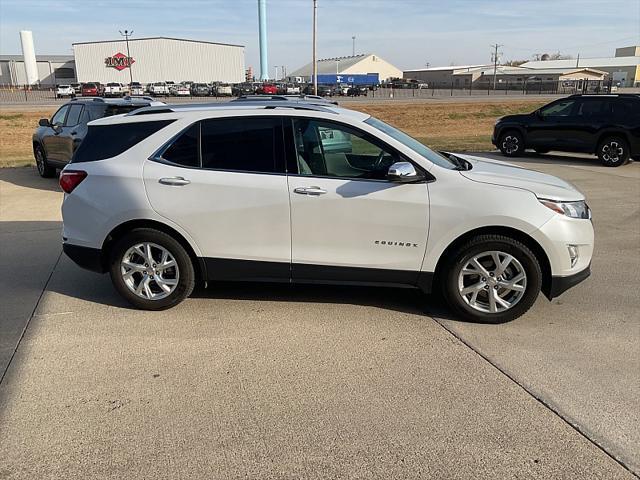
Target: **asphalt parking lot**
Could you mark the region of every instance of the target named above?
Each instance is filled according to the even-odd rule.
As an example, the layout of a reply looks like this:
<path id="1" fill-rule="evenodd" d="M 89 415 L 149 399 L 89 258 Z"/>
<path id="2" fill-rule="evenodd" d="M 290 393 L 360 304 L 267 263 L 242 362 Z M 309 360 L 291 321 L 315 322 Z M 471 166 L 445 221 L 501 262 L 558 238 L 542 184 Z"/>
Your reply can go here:
<path id="1" fill-rule="evenodd" d="M 59 208 L 62 197 L 55 180 L 40 179 L 32 169 L 0 169 L 1 304 L 0 345 L 0 478 L 541 478 L 633 478 L 640 474 L 640 324 L 637 289 L 640 284 L 640 164 L 636 162 L 616 169 L 601 167 L 595 159 L 547 155 L 517 159 L 519 164 L 568 179 L 586 194 L 594 215 L 596 251 L 589 280 L 550 303 L 542 297 L 528 314 L 509 324 L 494 326 L 458 322 L 435 300 L 407 290 L 234 284 L 213 284 L 172 310 L 154 313 L 132 310 L 115 293 L 108 278 L 83 271 L 61 254 Z"/>

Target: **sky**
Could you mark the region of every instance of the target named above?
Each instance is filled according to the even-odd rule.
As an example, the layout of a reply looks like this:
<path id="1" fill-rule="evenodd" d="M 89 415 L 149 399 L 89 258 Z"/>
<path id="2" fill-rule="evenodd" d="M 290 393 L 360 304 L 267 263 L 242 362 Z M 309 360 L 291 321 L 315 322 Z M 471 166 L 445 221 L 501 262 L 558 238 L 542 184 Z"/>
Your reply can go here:
<path id="1" fill-rule="evenodd" d="M 561 52 L 567 55 L 586 57 L 612 56 L 616 47 L 640 44 L 640 0 L 318 0 L 318 57 L 323 58 L 351 55 L 352 51 L 352 36 L 356 36 L 356 53 L 374 53 L 402 69 L 424 68 L 427 64 L 437 66 L 490 63 L 492 44 L 500 44 L 501 60 L 531 59 L 534 54 Z M 72 43 L 120 38 L 119 30 L 131 29 L 135 37 L 166 36 L 244 45 L 246 66 L 259 70 L 257 0 L 128 0 L 124 1 L 76 0 L 65 2 L 46 0 L 0 0 L 0 54 L 21 54 L 18 31 L 22 29 L 33 30 L 36 54 L 72 54 Z M 311 61 L 312 0 L 267 0 L 269 65 L 271 75 L 277 66 L 286 66 L 288 73 Z"/>

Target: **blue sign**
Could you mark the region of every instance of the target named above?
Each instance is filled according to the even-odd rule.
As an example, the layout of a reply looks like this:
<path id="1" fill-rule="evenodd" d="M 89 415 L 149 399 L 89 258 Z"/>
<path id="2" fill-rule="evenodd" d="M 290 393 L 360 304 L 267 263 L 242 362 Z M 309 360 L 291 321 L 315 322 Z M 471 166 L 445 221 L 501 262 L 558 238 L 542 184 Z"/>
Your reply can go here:
<path id="1" fill-rule="evenodd" d="M 379 73 L 369 73 L 367 74 L 324 74 L 318 75 L 318 84 L 334 85 L 337 84 L 360 85 L 379 85 Z M 311 82 L 313 82 L 313 77 L 311 77 Z"/>

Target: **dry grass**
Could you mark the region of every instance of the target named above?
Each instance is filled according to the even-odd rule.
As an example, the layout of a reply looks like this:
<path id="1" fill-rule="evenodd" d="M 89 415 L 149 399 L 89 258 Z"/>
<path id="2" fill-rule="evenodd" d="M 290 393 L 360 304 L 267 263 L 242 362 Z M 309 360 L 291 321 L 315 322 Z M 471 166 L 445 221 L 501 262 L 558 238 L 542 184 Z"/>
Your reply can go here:
<path id="1" fill-rule="evenodd" d="M 430 103 L 350 103 L 349 108 L 368 113 L 403 130 L 433 148 L 460 151 L 479 151 L 493 149 L 490 139 L 495 120 L 500 116 L 516 113 L 530 112 L 542 105 L 539 101 L 513 100 L 508 102 Z M 33 163 L 31 137 L 39 119 L 52 116 L 55 108 L 39 111 L 0 110 L 0 167 L 21 166 Z"/>
<path id="2" fill-rule="evenodd" d="M 55 110 L 55 107 L 51 109 L 44 109 L 41 111 L 16 111 L 0 110 L 0 168 L 4 167 L 21 166 L 33 164 L 32 135 L 38 124 L 38 119 L 46 117 L 50 117 Z"/>

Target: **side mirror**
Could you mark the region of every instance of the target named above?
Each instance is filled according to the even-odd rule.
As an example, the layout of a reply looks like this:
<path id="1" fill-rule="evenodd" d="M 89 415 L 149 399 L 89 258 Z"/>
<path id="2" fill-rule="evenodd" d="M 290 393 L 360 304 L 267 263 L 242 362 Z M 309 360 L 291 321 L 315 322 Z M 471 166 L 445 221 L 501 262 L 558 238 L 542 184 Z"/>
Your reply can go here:
<path id="1" fill-rule="evenodd" d="M 41 119 L 40 119 L 38 123 L 39 123 L 39 126 L 46 127 L 52 126 L 51 125 L 49 119 L 45 118 Z"/>
<path id="2" fill-rule="evenodd" d="M 409 183 L 419 181 L 425 178 L 417 172 L 413 164 L 409 162 L 396 162 L 390 166 L 387 174 L 387 178 L 391 181 L 401 183 Z"/>

